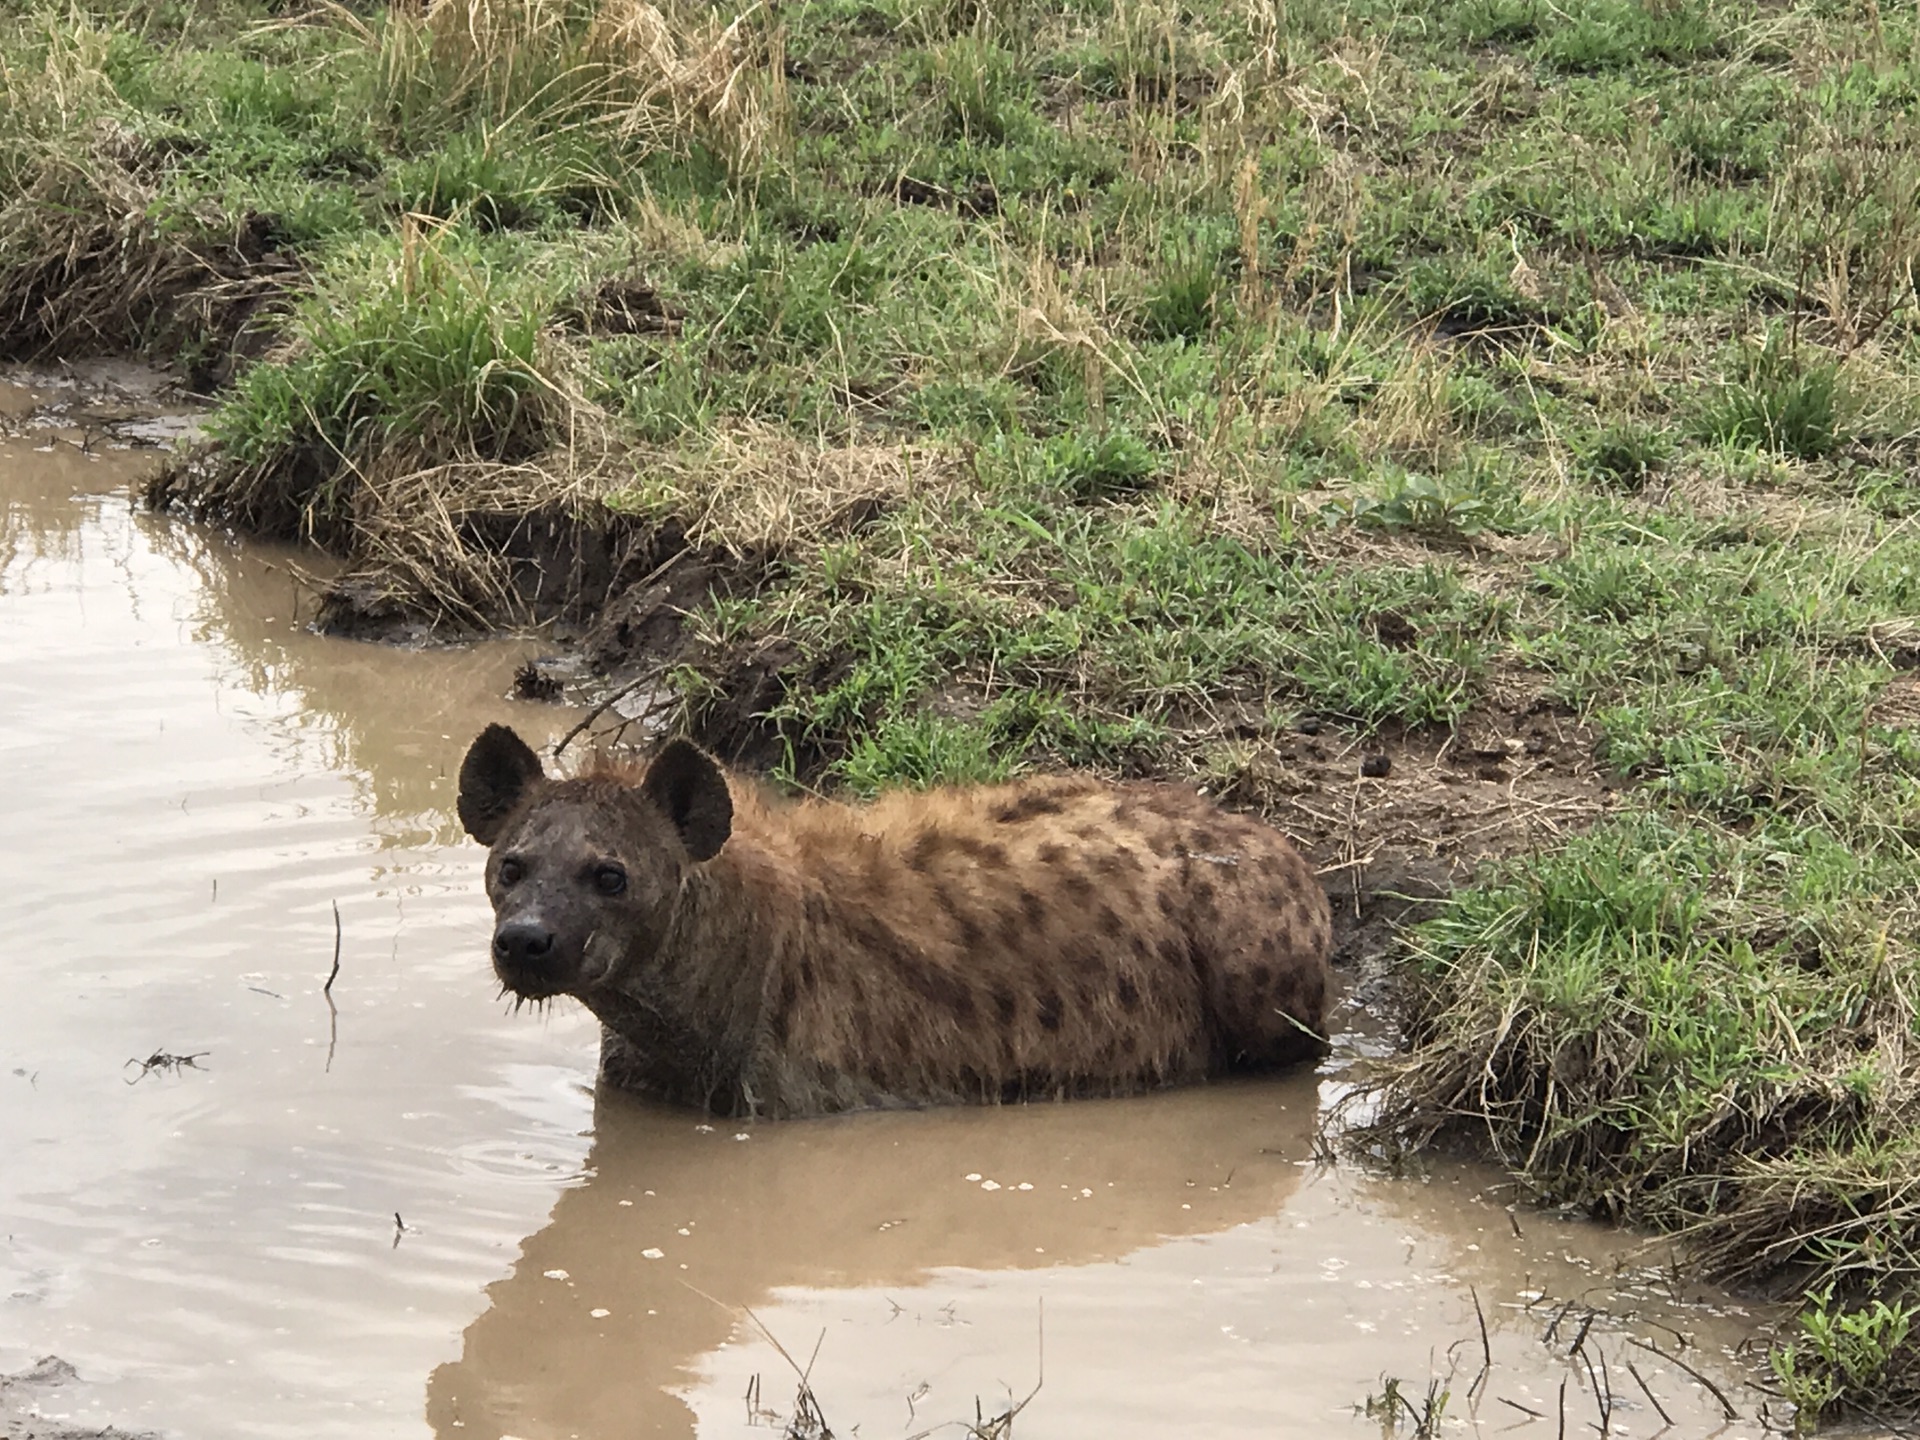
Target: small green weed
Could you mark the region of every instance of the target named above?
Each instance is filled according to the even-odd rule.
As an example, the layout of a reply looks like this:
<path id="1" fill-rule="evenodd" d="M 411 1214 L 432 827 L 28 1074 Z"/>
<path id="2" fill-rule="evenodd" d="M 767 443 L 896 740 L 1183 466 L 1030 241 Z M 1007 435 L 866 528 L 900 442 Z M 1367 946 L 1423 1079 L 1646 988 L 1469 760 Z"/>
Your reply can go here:
<path id="1" fill-rule="evenodd" d="M 1683 63 L 1713 55 L 1721 41 L 1708 11 L 1700 5 L 1685 3 L 1645 6 L 1625 0 L 1590 0 L 1572 9 L 1569 23 L 1557 24 L 1548 32 L 1540 50 L 1544 59 L 1557 70 L 1581 74 L 1623 69 L 1648 62 Z"/>
<path id="2" fill-rule="evenodd" d="M 1010 138 L 1021 125 L 1027 109 L 1016 89 L 1016 73 L 1010 56 L 996 45 L 969 35 L 949 41 L 931 54 L 932 72 L 940 87 L 946 109 L 947 132 L 953 138 L 1001 144 Z"/>
<path id="3" fill-rule="evenodd" d="M 542 225 L 603 219 L 619 214 L 622 204 L 619 182 L 599 168 L 591 155 L 569 153 L 564 146 L 548 144 L 531 153 L 517 145 L 509 131 L 481 137 L 462 131 L 433 153 L 399 165 L 393 179 L 394 199 L 406 211 L 448 221 L 465 221 L 481 231 L 536 228 Z"/>
<path id="4" fill-rule="evenodd" d="M 1522 294 L 1497 263 L 1475 259 L 1464 261 L 1417 260 L 1408 270 L 1405 279 L 1407 302 L 1417 313 L 1431 315 L 1443 329 L 1454 333 L 1505 332 L 1527 333 L 1548 317 L 1540 302 Z"/>
<path id="5" fill-rule="evenodd" d="M 1222 264 L 1217 257 L 1174 257 L 1161 271 L 1145 299 L 1141 319 L 1143 333 L 1151 340 L 1194 340 L 1205 336 L 1218 321 L 1222 300 L 1230 293 L 1222 278 Z"/>
<path id="6" fill-rule="evenodd" d="M 1450 1391 L 1442 1388 L 1438 1380 L 1430 1380 L 1424 1400 L 1417 1407 L 1407 1395 L 1396 1377 L 1383 1376 L 1380 1394 L 1369 1394 L 1360 1409 L 1366 1418 L 1380 1424 L 1383 1435 L 1398 1434 L 1403 1421 L 1410 1423 L 1409 1435 L 1415 1440 L 1436 1440 L 1443 1432 L 1446 1408 L 1451 1397 Z"/>
<path id="7" fill-rule="evenodd" d="M 1511 45 L 1531 40 L 1538 34 L 1547 12 L 1540 0 L 1469 0 L 1458 9 L 1456 21 L 1462 35 L 1469 43 Z"/>
<path id="8" fill-rule="evenodd" d="M 1042 445 L 1042 475 L 1074 497 L 1083 500 L 1102 500 L 1136 495 L 1151 489 L 1163 462 L 1144 441 L 1124 431 L 1112 431 L 1095 439 L 1076 432 L 1051 438 Z"/>
<path id="9" fill-rule="evenodd" d="M 1324 523 L 1346 522 L 1380 530 L 1469 539 L 1488 531 L 1508 528 L 1517 522 L 1519 511 L 1512 495 L 1486 477 L 1469 472 L 1435 475 L 1390 470 L 1373 494 L 1357 494 L 1330 503 L 1319 512 Z"/>
<path id="10" fill-rule="evenodd" d="M 924 712 L 886 722 L 876 731 L 860 736 L 847 756 L 834 766 L 837 776 L 857 795 L 870 796 L 883 789 L 903 785 L 919 788 L 943 784 L 987 783 L 1009 778 L 1013 765 L 992 723 L 974 723 Z"/>
<path id="11" fill-rule="evenodd" d="M 1799 1336 L 1770 1350 L 1769 1364 L 1787 1399 L 1795 1406 L 1795 1433 L 1812 1433 L 1829 1407 L 1843 1396 L 1853 1405 L 1868 1404 L 1880 1393 L 1911 1332 L 1917 1307 L 1874 1299 L 1854 1308 L 1836 1303 L 1832 1285 L 1809 1295 L 1797 1319 Z"/>

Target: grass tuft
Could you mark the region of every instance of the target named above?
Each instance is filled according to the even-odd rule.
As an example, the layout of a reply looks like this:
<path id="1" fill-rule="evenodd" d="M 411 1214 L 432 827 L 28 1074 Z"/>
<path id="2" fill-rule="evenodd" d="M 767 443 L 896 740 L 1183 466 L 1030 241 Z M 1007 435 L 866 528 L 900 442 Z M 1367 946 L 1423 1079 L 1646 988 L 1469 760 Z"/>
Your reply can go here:
<path id="1" fill-rule="evenodd" d="M 339 544 L 361 518 L 354 481 L 372 467 L 412 454 L 426 465 L 447 457 L 509 463 L 532 459 L 551 440 L 564 393 L 543 352 L 541 314 L 523 290 L 485 265 L 457 230 L 405 229 L 400 242 L 354 258 L 354 284 L 329 290 L 330 305 L 310 301 L 296 317 L 290 357 L 249 370 L 209 423 L 209 436 L 232 468 L 216 494 L 219 512 L 255 530 Z"/>
<path id="2" fill-rule="evenodd" d="M 1709 402 L 1702 421 L 1708 438 L 1724 444 L 1756 446 L 1802 459 L 1818 459 L 1830 453 L 1842 438 L 1845 397 L 1836 366 L 1797 355 L 1777 327 L 1758 343 L 1742 345 L 1730 378 Z"/>
<path id="3" fill-rule="evenodd" d="M 594 135 L 648 148 L 673 150 L 697 143 L 732 166 L 749 166 L 779 141 L 785 111 L 777 40 L 752 29 L 750 13 L 729 21 L 677 25 L 647 0 L 605 0 L 588 7 L 567 0 L 436 0 L 432 5 L 393 7 L 371 28 L 336 10 L 377 52 L 377 96 L 394 128 L 414 146 L 436 143 L 476 122 L 529 136 Z"/>
<path id="4" fill-rule="evenodd" d="M 1641 491 L 1652 476 L 1668 462 L 1673 452 L 1672 440 L 1661 432 L 1631 423 L 1608 426 L 1592 435 L 1580 449 L 1579 460 L 1584 470 L 1598 484 L 1631 492 Z"/>

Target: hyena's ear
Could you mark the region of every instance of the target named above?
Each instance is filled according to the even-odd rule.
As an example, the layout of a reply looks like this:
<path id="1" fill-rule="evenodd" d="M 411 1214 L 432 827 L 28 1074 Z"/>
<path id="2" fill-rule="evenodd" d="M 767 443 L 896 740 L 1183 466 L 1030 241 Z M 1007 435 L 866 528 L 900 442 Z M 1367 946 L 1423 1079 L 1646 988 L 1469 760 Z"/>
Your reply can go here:
<path id="1" fill-rule="evenodd" d="M 544 778 L 540 758 L 511 728 L 491 723 L 474 741 L 461 766 L 457 803 L 458 816 L 472 838 L 490 847 L 498 837 L 502 826 L 531 785 Z"/>
<path id="2" fill-rule="evenodd" d="M 733 806 L 725 777 L 714 760 L 688 741 L 677 739 L 669 742 L 653 760 L 642 783 L 641 791 L 659 807 L 676 827 L 692 859 L 703 862 L 718 853 L 731 834 Z"/>

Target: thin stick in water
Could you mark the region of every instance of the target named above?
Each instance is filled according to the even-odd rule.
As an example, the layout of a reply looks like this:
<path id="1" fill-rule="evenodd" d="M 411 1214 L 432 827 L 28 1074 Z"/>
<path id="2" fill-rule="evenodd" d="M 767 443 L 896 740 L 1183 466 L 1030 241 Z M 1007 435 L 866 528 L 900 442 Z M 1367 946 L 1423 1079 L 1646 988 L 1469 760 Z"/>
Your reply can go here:
<path id="1" fill-rule="evenodd" d="M 335 937 L 331 971 L 323 987 L 323 994 L 330 998 L 331 987 L 338 975 L 341 963 L 342 931 L 341 920 L 336 899 L 332 903 Z"/>
<path id="2" fill-rule="evenodd" d="M 1568 1350 L 1569 1356 L 1579 1353 L 1597 1317 L 1598 1311 L 1590 1310 L 1580 1326 L 1575 1337 Z"/>
<path id="3" fill-rule="evenodd" d="M 1574 1309 L 1577 1302 L 1570 1300 L 1563 1304 L 1560 1310 L 1556 1313 L 1542 1337 L 1542 1344 L 1552 1346 L 1560 1325 L 1569 1313 Z"/>
<path id="4" fill-rule="evenodd" d="M 1665 1424 L 1670 1427 L 1675 1423 L 1654 1394 L 1630 1359 L 1625 1362 L 1629 1371 Z"/>
<path id="5" fill-rule="evenodd" d="M 1600 1417 L 1599 1432 L 1603 1440 L 1609 1435 L 1612 1404 L 1610 1384 L 1605 1381 L 1605 1368 L 1604 1355 L 1600 1354 L 1600 1368 L 1596 1373 L 1594 1356 L 1600 1350 L 1596 1344 L 1591 1351 L 1583 1349 L 1579 1352 L 1584 1363 L 1595 1398 Z"/>
<path id="6" fill-rule="evenodd" d="M 1477 1288 L 1470 1286 L 1470 1294 L 1473 1300 L 1478 1323 L 1483 1355 L 1483 1368 L 1469 1389 L 1468 1396 L 1470 1402 L 1486 1382 L 1491 1372 L 1491 1360 L 1490 1343 L 1483 1310 L 1477 1296 Z"/>
<path id="7" fill-rule="evenodd" d="M 338 1010 L 331 997 L 331 988 L 340 970 L 342 943 L 342 926 L 337 900 L 333 900 L 332 905 L 335 934 L 335 940 L 331 971 L 323 986 L 323 996 L 328 1006 L 330 1015 L 329 1030 L 329 1045 L 323 1073 L 330 1073 L 337 1046 L 337 1032 Z"/>
<path id="8" fill-rule="evenodd" d="M 552 754 L 557 759 L 569 744 L 617 703 L 658 677 L 649 673 L 634 679 L 619 687 L 597 704 L 578 722 L 566 732 L 553 748 Z"/>
<path id="9" fill-rule="evenodd" d="M 1651 1343 L 1629 1337 L 1630 1343 L 1650 1352 L 1683 1370 L 1709 1391 L 1723 1408 L 1726 1419 L 1731 1420 L 1739 1418 L 1738 1412 L 1720 1387 L 1705 1375 L 1676 1356 L 1670 1355 Z"/>

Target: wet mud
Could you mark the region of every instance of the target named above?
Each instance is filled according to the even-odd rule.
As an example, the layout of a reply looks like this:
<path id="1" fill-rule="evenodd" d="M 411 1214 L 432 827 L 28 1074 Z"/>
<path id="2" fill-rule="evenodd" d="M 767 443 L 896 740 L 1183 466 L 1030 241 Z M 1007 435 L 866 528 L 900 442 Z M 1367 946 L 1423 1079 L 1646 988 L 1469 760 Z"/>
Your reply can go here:
<path id="1" fill-rule="evenodd" d="M 1499 1175 L 1468 1166 L 1397 1177 L 1321 1162 L 1313 1128 L 1365 1038 L 1350 1032 L 1327 1070 L 1122 1101 L 878 1115 L 740 1127 L 592 1091 L 598 1031 L 578 1009 L 510 1015 L 487 973 L 480 853 L 452 819 L 453 773 L 472 733 L 491 719 L 551 743 L 583 712 L 514 698 L 517 676 L 551 647 L 542 639 L 406 649 L 317 633 L 314 558 L 141 511 L 128 496 L 161 458 L 137 427 L 178 406 L 134 379 L 41 376 L 0 389 L 0 745 L 10 802 L 0 920 L 15 937 L 0 967 L 0 1414 L 14 1437 L 120 1429 L 178 1436 L 532 1438 L 777 1433 L 794 1412 L 795 1358 L 836 1435 L 904 1436 L 1031 1399 L 1019 1435 L 1373 1435 L 1388 1383 L 1414 1408 L 1447 1391 L 1447 1432 L 1542 1434 L 1607 1433 L 1669 1436 L 1759 1436 L 1766 1395 L 1752 1386 L 1757 1316 L 1717 1293 L 1669 1285 L 1660 1248 L 1572 1220 L 1511 1209 Z M 1452 756 L 1399 757 L 1355 804 L 1376 815 L 1428 764 L 1443 785 Z M 1400 824 L 1416 860 L 1423 798 L 1408 790 Z M 1334 825 L 1305 837 L 1337 860 L 1354 831 Z M 1462 810 L 1509 792 L 1473 774 Z M 81 1376 L 21 1380 L 52 1355 Z M 338 905 L 341 970 L 325 992 Z"/>
<path id="2" fill-rule="evenodd" d="M 0 1375 L 0 1420 L 6 1440 L 160 1440 L 154 1432 L 131 1432 L 111 1424 L 95 1424 L 72 1418 L 75 1407 L 84 1409 L 87 1403 L 84 1382 L 72 1365 L 56 1356 L 46 1356 L 17 1373 Z"/>

